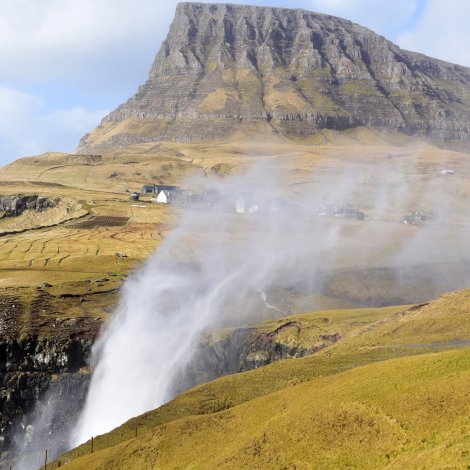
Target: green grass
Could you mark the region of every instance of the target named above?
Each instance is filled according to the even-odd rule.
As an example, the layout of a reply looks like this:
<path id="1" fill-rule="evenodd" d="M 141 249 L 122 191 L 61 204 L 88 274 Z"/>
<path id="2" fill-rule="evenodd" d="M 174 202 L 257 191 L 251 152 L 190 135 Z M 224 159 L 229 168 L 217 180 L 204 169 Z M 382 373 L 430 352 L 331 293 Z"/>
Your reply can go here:
<path id="1" fill-rule="evenodd" d="M 341 85 L 341 91 L 346 94 L 350 95 L 365 95 L 382 96 L 374 85 L 375 84 L 368 83 L 364 83 L 360 81 L 348 81 Z"/>
<path id="2" fill-rule="evenodd" d="M 77 459 L 64 468 L 111 469 L 134 468 L 144 469 L 163 468 L 326 468 L 464 468 L 470 463 L 468 458 L 470 422 L 469 380 L 470 374 L 470 349 L 439 353 L 372 364 L 328 377 L 322 377 L 257 398 L 235 407 L 215 413 L 188 417 L 155 427 L 117 445 Z"/>

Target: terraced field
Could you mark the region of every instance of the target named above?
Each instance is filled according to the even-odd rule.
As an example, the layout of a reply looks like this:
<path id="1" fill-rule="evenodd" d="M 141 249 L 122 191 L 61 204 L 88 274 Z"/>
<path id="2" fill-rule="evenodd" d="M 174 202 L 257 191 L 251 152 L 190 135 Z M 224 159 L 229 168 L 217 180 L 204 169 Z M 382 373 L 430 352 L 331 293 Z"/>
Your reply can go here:
<path id="1" fill-rule="evenodd" d="M 73 228 L 82 229 L 88 229 L 102 227 L 115 227 L 122 226 L 126 225 L 129 220 L 129 217 L 104 216 L 103 216 L 98 216 L 84 222 L 80 222 L 72 226 Z"/>
<path id="2" fill-rule="evenodd" d="M 0 286 L 25 285 L 39 284 L 46 280 L 51 283 L 68 282 L 111 272 L 125 273 L 134 265 L 147 257 L 153 250 L 162 237 L 158 229 L 159 217 L 166 217 L 165 210 L 159 207 L 147 208 L 147 223 L 133 221 L 132 217 L 99 218 L 77 224 L 66 224 L 59 227 L 47 228 L 26 232 L 22 234 L 6 236 L 0 239 L 0 270 L 3 274 L 0 282 Z M 130 220 L 129 224 L 125 225 Z"/>
<path id="3" fill-rule="evenodd" d="M 392 239 L 388 249 L 417 229 L 403 226 L 399 222 L 403 214 L 418 206 L 430 208 L 439 203 L 431 197 L 447 194 L 452 204 L 448 219 L 440 228 L 442 238 L 457 249 L 462 243 L 461 232 L 470 232 L 470 224 L 463 208 L 469 197 L 470 158 L 464 154 L 423 145 L 392 136 L 388 141 L 369 130 L 326 135 L 329 145 L 306 145 L 284 140 L 267 142 L 262 141 L 215 143 L 209 147 L 201 144 L 186 145 L 165 143 L 145 144 L 100 155 L 82 155 L 52 154 L 21 159 L 0 170 L 0 190 L 1 194 L 38 193 L 69 201 L 70 212 L 63 217 L 37 219 L 35 227 L 24 223 L 20 218 L 0 220 L 0 231 L 23 231 L 0 237 L 0 287 L 38 286 L 45 282 L 66 290 L 75 282 L 115 273 L 127 272 L 148 257 L 182 215 L 183 209 L 156 204 L 130 202 L 129 195 L 147 182 L 178 184 L 190 189 L 203 189 L 208 176 L 218 179 L 235 172 L 245 172 L 250 165 L 261 165 L 267 173 L 273 170 L 283 187 L 297 198 L 301 198 L 320 185 L 327 188 L 352 175 L 353 192 L 348 190 L 348 202 L 360 207 L 367 213 L 368 225 L 374 234 L 368 241 L 373 249 L 374 237 L 386 235 Z M 339 268 L 363 265 L 364 259 L 352 244 L 345 261 Z M 354 243 L 351 236 L 360 226 L 357 221 L 345 221 L 340 234 L 347 243 Z M 444 165 L 453 168 L 457 174 L 450 178 L 443 178 L 439 173 Z M 376 265 L 383 255 L 382 251 L 369 255 L 366 264 Z M 399 190 L 403 181 L 413 192 L 401 198 Z M 377 194 L 390 205 L 378 213 Z M 381 182 L 387 175 L 392 177 L 386 187 L 381 188 Z M 319 207 L 312 203 L 312 218 Z M 306 228 L 315 230 L 315 225 L 307 223 Z M 333 220 L 324 223 L 336 224 Z"/>

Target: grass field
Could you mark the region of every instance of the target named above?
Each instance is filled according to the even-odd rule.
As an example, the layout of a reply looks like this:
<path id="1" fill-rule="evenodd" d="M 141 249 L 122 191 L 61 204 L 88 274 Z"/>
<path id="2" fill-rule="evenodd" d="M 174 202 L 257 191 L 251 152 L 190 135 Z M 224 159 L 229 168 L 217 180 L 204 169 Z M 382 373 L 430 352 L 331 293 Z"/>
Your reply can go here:
<path id="1" fill-rule="evenodd" d="M 341 311 L 293 316 L 288 319 L 308 323 L 321 318 L 335 318 L 337 322 L 364 322 L 363 328 L 352 329 L 341 342 L 307 358 L 280 361 L 254 371 L 228 376 L 190 390 L 158 409 L 131 420 L 111 433 L 95 438 L 95 453 L 90 454 L 90 441 L 60 458 L 63 467 L 72 469 L 173 468 L 368 468 L 446 468 L 465 469 L 470 463 L 470 290 L 446 295 L 428 305 L 400 309 Z M 271 330 L 275 325 L 267 323 L 263 327 Z"/>
<path id="2" fill-rule="evenodd" d="M 150 182 L 182 185 L 190 189 L 200 189 L 207 176 L 223 177 L 226 173 L 241 172 L 253 163 L 262 164 L 275 169 L 282 177 L 282 186 L 297 198 L 318 186 L 333 187 L 347 174 L 354 174 L 355 188 L 346 202 L 359 205 L 374 218 L 375 195 L 381 191 L 380 182 L 392 175 L 396 179 L 385 189 L 393 194 L 388 200 L 389 206 L 379 220 L 370 220 L 384 233 L 393 234 L 390 249 L 410 233 L 410 229 L 397 223 L 403 214 L 417 207 L 431 208 L 435 201 L 421 201 L 422 193 L 433 193 L 433 189 L 442 187 L 454 207 L 449 224 L 440 228 L 443 238 L 458 245 L 461 231 L 470 231 L 464 207 L 470 195 L 468 181 L 470 166 L 467 155 L 448 150 L 443 150 L 394 136 L 384 136 L 370 130 L 360 129 L 353 132 L 324 134 L 326 145 L 310 145 L 284 140 L 267 142 L 254 136 L 250 143 L 236 141 L 225 143 L 187 145 L 167 143 L 144 144 L 129 148 L 115 150 L 101 156 L 72 155 L 52 153 L 41 156 L 21 159 L 0 170 L 0 193 L 5 194 L 32 193 L 62 198 L 70 207 L 68 215 L 52 216 L 50 210 L 36 218 L 34 227 L 19 218 L 0 220 L 0 231 L 27 230 L 22 233 L 0 236 L 0 287 L 34 286 L 46 282 L 56 285 L 109 274 L 126 272 L 147 258 L 181 216 L 181 210 L 154 204 L 132 204 L 129 200 L 129 193 Z M 354 243 L 355 221 L 345 221 L 342 233 L 345 243 Z M 92 222 L 97 217 L 120 217 L 128 221 L 119 227 Z M 402 179 L 413 193 L 398 200 L 393 195 L 394 183 L 398 189 Z M 345 268 L 365 263 L 353 257 L 355 249 L 351 244 L 350 260 L 341 259 Z M 439 171 L 443 166 L 455 168 L 456 176 L 446 179 L 440 178 Z M 375 266 L 384 257 L 382 249 L 366 262 Z M 73 217 L 83 217 L 78 221 L 65 222 Z M 124 253 L 126 257 L 117 258 L 115 253 Z"/>

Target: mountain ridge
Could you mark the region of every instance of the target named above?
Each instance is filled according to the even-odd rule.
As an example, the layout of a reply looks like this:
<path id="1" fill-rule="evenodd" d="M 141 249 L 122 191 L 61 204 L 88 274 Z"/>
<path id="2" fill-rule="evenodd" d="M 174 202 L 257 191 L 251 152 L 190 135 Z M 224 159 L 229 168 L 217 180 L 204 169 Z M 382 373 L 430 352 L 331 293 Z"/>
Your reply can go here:
<path id="1" fill-rule="evenodd" d="M 383 37 L 348 20 L 300 9 L 262 7 L 228 4 L 179 3 L 177 7 L 175 18 L 151 68 L 148 79 L 129 100 L 107 115 L 97 129 L 83 137 L 77 151 L 83 153 L 153 141 L 178 141 L 183 142 L 206 141 L 229 137 L 238 131 L 274 134 L 284 137 L 310 137 L 323 129 L 344 130 L 362 126 L 395 130 L 408 135 L 416 135 L 442 142 L 469 142 L 470 69 L 401 49 Z"/>

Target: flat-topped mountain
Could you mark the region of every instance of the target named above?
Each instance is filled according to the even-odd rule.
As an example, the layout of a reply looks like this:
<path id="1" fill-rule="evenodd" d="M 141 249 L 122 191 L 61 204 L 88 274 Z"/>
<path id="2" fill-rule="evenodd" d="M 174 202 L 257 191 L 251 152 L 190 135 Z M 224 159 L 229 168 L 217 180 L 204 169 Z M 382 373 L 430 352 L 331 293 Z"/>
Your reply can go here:
<path id="1" fill-rule="evenodd" d="M 289 137 L 308 137 L 323 129 L 343 130 L 361 126 L 377 127 L 430 138 L 440 142 L 470 142 L 470 69 L 404 50 L 366 28 L 341 18 L 302 10 L 222 4 L 180 3 L 168 35 L 158 53 L 147 81 L 129 100 L 105 117 L 97 129 L 82 138 L 78 151 L 91 152 L 143 142 L 160 141 L 190 142 L 226 138 L 238 132 L 267 132 Z"/>

